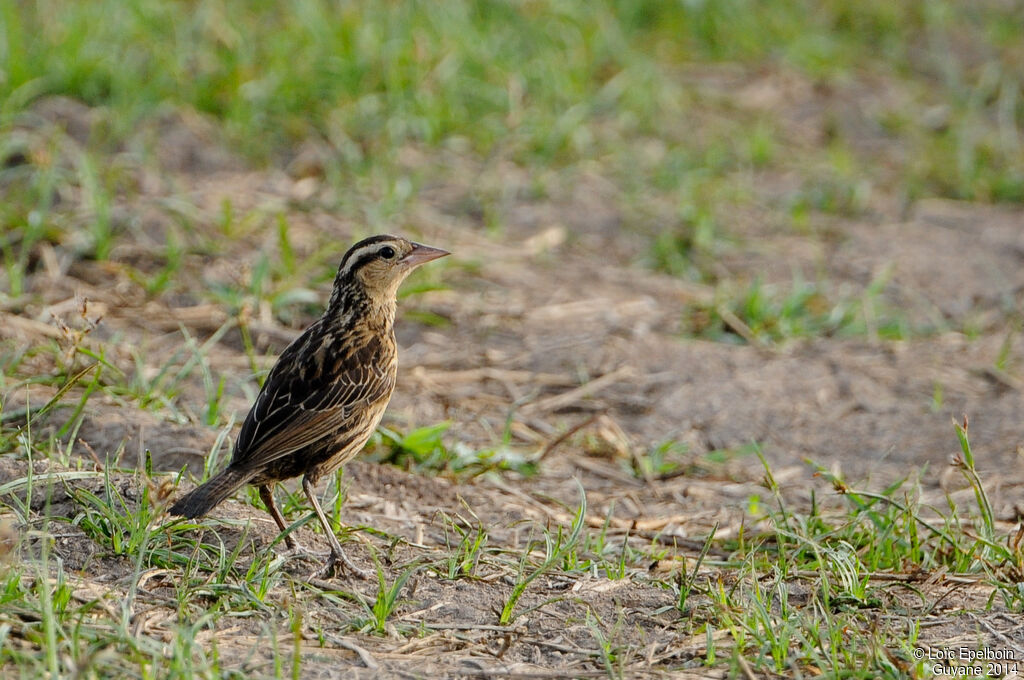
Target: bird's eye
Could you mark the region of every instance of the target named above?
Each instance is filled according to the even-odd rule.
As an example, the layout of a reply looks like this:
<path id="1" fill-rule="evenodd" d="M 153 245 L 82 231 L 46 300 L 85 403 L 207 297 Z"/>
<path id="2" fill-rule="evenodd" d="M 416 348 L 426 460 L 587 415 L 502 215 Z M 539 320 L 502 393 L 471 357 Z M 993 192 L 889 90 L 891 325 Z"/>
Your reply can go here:
<path id="1" fill-rule="evenodd" d="M 383 259 L 392 259 L 396 254 L 395 249 L 389 246 L 386 246 L 380 249 L 379 254 Z"/>

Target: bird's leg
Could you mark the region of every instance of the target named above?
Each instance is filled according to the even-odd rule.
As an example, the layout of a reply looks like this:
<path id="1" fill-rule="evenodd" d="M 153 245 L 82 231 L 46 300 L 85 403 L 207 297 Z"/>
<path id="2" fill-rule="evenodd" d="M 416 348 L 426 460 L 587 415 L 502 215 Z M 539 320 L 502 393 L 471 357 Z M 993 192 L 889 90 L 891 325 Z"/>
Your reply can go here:
<path id="1" fill-rule="evenodd" d="M 282 515 L 276 505 L 273 492 L 274 484 L 266 484 L 259 486 L 258 492 L 261 499 L 282 533 L 286 532 L 288 528 Z M 290 550 L 297 550 L 298 544 L 290 534 L 285 534 L 284 540 L 287 546 Z"/>
<path id="2" fill-rule="evenodd" d="M 314 492 L 314 487 L 308 475 L 304 475 L 302 481 L 303 489 L 323 527 L 331 547 L 331 554 L 325 567 L 320 573 L 330 575 L 339 561 L 354 575 L 362 579 L 368 579 L 371 573 L 356 566 L 345 554 L 324 513 Z"/>
<path id="3" fill-rule="evenodd" d="M 327 554 L 310 551 L 304 548 L 289 534 L 285 533 L 288 529 L 286 522 L 276 505 L 273 492 L 274 483 L 259 486 L 259 494 L 267 509 L 284 535 L 286 546 L 295 557 L 305 560 L 323 560 Z"/>

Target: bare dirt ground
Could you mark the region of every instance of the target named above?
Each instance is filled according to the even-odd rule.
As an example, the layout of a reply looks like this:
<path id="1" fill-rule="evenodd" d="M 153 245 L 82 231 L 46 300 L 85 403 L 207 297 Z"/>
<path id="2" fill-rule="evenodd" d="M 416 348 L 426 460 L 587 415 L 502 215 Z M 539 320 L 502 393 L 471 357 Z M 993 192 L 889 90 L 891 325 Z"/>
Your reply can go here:
<path id="1" fill-rule="evenodd" d="M 650 565 L 650 575 L 673 569 L 675 558 L 693 557 L 716 522 L 720 539 L 756 531 L 762 519 L 750 514 L 751 497 L 768 498 L 757 457 L 740 452 L 759 443 L 788 502 L 805 508 L 813 490 L 825 506 L 841 502 L 808 461 L 841 474 L 861 488 L 878 490 L 897 478 L 918 479 L 925 502 L 943 507 L 946 492 L 967 505 L 972 495 L 945 472 L 958 447 L 951 420 L 970 414 L 972 441 L 1000 523 L 1020 521 L 1024 483 L 1021 377 L 994 368 L 1001 353 L 1020 358 L 1021 339 L 994 321 L 1018 304 L 1024 285 L 1024 212 L 941 201 L 922 201 L 907 214 L 878 212 L 865 218 L 832 221 L 824 236 L 749 225 L 719 264 L 732 278 L 790 282 L 795 269 L 813 281 L 822 272 L 832 285 L 862 288 L 888 267 L 892 273 L 883 298 L 912 318 L 979 327 L 976 337 L 951 332 L 900 342 L 863 338 L 792 341 L 776 347 L 721 344 L 681 336 L 682 306 L 714 297 L 714 290 L 638 267 L 634 242 L 602 194 L 601 179 L 584 177 L 565 195 L 509 201 L 503 235 L 489 234 L 465 206 L 466 187 L 444 184 L 424 190 L 411 220 L 426 242 L 446 247 L 461 264 L 445 276 L 449 289 L 416 296 L 414 306 L 448 320 L 440 327 L 400 321 L 401 375 L 386 423 L 401 429 L 451 420 L 450 440 L 485 448 L 508 427 L 512 447 L 529 455 L 546 452 L 535 476 L 480 477 L 460 483 L 366 462 L 350 464 L 344 524 L 379 530 L 350 533 L 349 552 L 358 563 L 372 567 L 367 542 L 382 553 L 390 579 L 415 560 L 437 560 L 450 553 L 444 515 L 487 528 L 490 545 L 521 552 L 542 526 L 568 525 L 579 502 L 577 478 L 588 495 L 587 525 L 636 546 L 663 545 L 672 557 Z M 448 581 L 421 569 L 410 579 L 388 635 L 332 633 L 353 616 L 335 601 L 305 596 L 299 642 L 284 620 L 275 644 L 302 654 L 304 677 L 588 677 L 605 675 L 587 614 L 611 624 L 634 676 L 676 673 L 707 652 L 707 637 L 685 635 L 672 593 L 641 572 L 625 579 L 542 577 L 528 589 L 519 608 L 529 611 L 505 627 L 496 618 L 512 588 L 508 571 L 484 564 L 475 577 Z M 133 371 L 131 349 L 141 349 L 152 367 L 170 360 L 183 343 L 182 328 L 202 343 L 228 320 L 224 310 L 183 293 L 151 301 L 128 274 L 129 266 L 143 270 L 171 227 L 167 204 L 188 205 L 197 224 L 212 223 L 226 198 L 240 216 L 287 214 L 299 254 L 329 238 L 345 249 L 355 228 L 317 207 L 318 184 L 277 171 L 251 172 L 222 157 L 205 158 L 202 133 L 175 122 L 180 167 L 162 177 L 140 176 L 141 195 L 114 209 L 142 220 L 138 247 L 114 250 L 110 262 L 77 261 L 60 248 L 43 252 L 31 283 L 47 305 L 0 313 L 2 334 L 25 343 L 63 337 L 53 317 L 80 328 L 80 298 L 89 299 L 87 316 L 103 318 L 86 342 L 126 371 Z M 148 448 L 159 471 L 199 466 L 218 435 L 195 416 L 204 400 L 201 381 L 193 377 L 182 383 L 182 422 L 101 398 L 91 399 L 74 448 L 77 455 L 119 456 L 129 466 Z M 963 639 L 1024 650 L 1024 628 L 996 604 L 986 613 L 984 586 L 939 575 L 915 586 L 925 599 L 894 589 L 893 600 L 921 621 L 921 642 L 948 647 Z M 55 547 L 73 578 L 74 598 L 118 597 L 132 560 L 115 558 L 70 525 Z M 223 664 L 257 675 L 269 673 L 274 652 L 256 618 L 223 618 L 214 635 Z M 251 560 L 277 536 L 269 517 L 233 500 L 214 512 L 217 540 L 246 542 L 238 560 Z M 172 569 L 148 571 L 137 620 L 138 634 L 170 641 L 176 622 Z M 668 439 L 686 443 L 690 462 L 686 475 L 639 480 L 624 473 L 618 459 Z M 208 284 L 253 264 L 255 251 L 274 249 L 273 229 L 262 230 L 215 258 L 189 258 L 184 273 Z M 308 318 L 284 327 L 266 310 L 252 310 L 254 341 L 265 367 Z M 210 368 L 245 378 L 250 370 L 239 332 L 233 328 L 208 350 Z M 251 397 L 229 386 L 224 408 L 243 415 Z M 1 460 L 0 485 L 25 475 L 25 465 Z M 324 583 L 372 597 L 376 583 Z M 137 498 L 138 477 L 117 475 L 128 498 Z M 58 491 L 49 511 L 74 513 L 74 505 Z M 303 526 L 299 541 L 324 550 L 323 538 Z M 296 596 L 281 586 L 268 598 L 280 602 Z M 32 388 L 31 403 L 42 403 L 52 391 Z M 501 175 L 512 187 L 527 180 L 511 172 Z M 692 677 L 713 677 L 715 672 L 697 666 Z M 8 395 L 8 404 L 24 403 L 23 391 Z M 301 578 L 309 564 L 288 566 Z M 729 449 L 724 461 L 705 454 Z"/>

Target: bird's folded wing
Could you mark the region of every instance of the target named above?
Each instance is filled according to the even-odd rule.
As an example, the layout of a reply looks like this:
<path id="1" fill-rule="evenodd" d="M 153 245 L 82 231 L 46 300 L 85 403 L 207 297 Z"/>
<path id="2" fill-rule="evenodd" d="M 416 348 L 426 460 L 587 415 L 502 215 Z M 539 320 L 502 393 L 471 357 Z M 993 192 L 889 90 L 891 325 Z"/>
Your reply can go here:
<path id="1" fill-rule="evenodd" d="M 366 407 L 390 395 L 394 385 L 394 375 L 380 374 L 367 366 L 354 366 L 325 384 L 313 385 L 299 377 L 271 375 L 244 422 L 236 442 L 234 461 L 255 468 L 259 468 L 336 433 L 351 420 L 354 427 Z"/>

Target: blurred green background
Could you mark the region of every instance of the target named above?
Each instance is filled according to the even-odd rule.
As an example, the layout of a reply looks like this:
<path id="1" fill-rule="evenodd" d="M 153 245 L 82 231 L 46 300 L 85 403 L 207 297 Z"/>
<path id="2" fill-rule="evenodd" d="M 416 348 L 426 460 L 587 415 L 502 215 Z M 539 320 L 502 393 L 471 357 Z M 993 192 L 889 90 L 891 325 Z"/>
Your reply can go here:
<path id="1" fill-rule="evenodd" d="M 0 211 L 10 288 L 17 294 L 19 272 L 10 270 L 38 240 L 66 241 L 67 207 L 55 211 L 54 187 L 70 186 L 86 208 L 77 221 L 89 234 L 76 246 L 103 260 L 126 227 L 110 217 L 111 205 L 139 190 L 127 167 L 161 168 L 160 146 L 168 116 L 202 120 L 214 139 L 252 168 L 301 168 L 304 150 L 315 149 L 317 175 L 335 189 L 320 205 L 372 231 L 404 224 L 424 187 L 451 185 L 464 188 L 460 210 L 492 232 L 502 232 L 511 200 L 568 196 L 580 176 L 602 178 L 618 231 L 635 237 L 621 246 L 620 259 L 712 284 L 720 278 L 712 261 L 728 244 L 770 228 L 809 233 L 833 217 L 899 219 L 918 199 L 936 197 L 989 202 L 1024 201 L 1024 152 L 1021 145 L 1024 4 L 998 1 L 776 0 L 534 2 L 366 2 L 201 0 L 194 2 L 62 1 L 0 3 L 0 177 L 5 197 Z M 88 127 L 72 160 L 62 142 L 19 134 L 51 95 L 66 96 L 88 107 Z M 509 167 L 528 174 L 527 183 L 509 183 Z M 331 252 L 323 255 L 322 280 L 331 277 Z"/>
<path id="2" fill-rule="evenodd" d="M 778 0 L 534 2 L 326 2 L 322 1 L 70 2 L 2 2 L 0 45 L 0 95 L 4 125 L 43 94 L 63 94 L 105 109 L 107 122 L 95 145 L 124 143 L 141 123 L 167 106 L 193 108 L 218 120 L 231 143 L 257 163 L 272 163 L 306 138 L 324 139 L 338 151 L 337 161 L 345 173 L 388 172 L 403 144 L 451 148 L 483 156 L 499 153 L 525 165 L 564 166 L 593 160 L 628 182 L 681 193 L 744 168 L 795 169 L 826 161 L 841 179 L 891 183 L 910 198 L 926 195 L 1017 202 L 1024 198 L 1021 144 L 1024 7 L 1019 3 L 987 1 Z M 789 70 L 821 91 L 842 90 L 870 108 L 868 122 L 889 149 L 862 148 L 840 128 L 815 130 L 795 149 L 786 137 L 786 97 L 755 109 L 732 100 L 738 92 L 699 86 L 709 72 L 733 78 L 740 71 Z M 637 158 L 637 142 L 651 137 L 666 145 L 656 161 Z"/>

